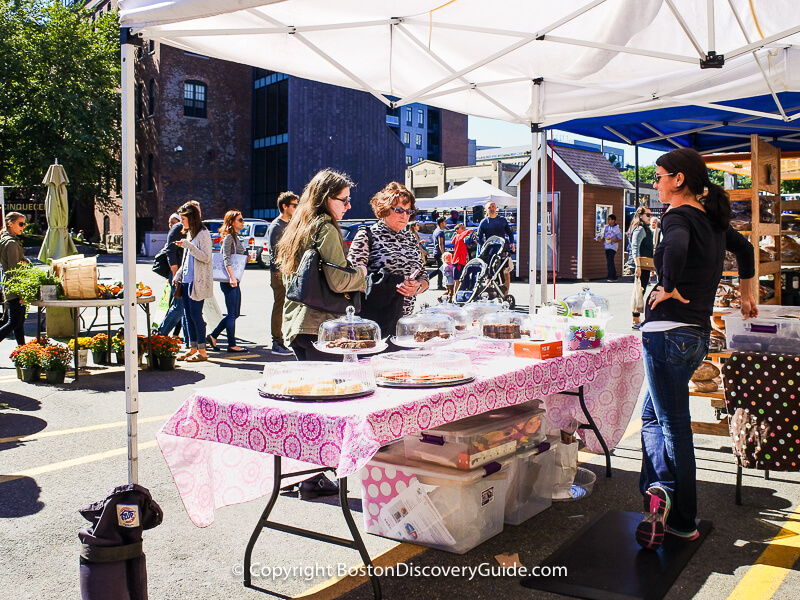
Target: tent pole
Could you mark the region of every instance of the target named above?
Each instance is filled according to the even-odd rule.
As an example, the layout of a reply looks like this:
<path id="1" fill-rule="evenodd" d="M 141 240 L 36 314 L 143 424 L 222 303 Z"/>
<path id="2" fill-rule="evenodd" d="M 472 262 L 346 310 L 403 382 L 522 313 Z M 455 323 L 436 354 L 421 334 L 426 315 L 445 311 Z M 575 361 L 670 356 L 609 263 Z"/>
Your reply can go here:
<path id="1" fill-rule="evenodd" d="M 136 204 L 134 181 L 135 145 L 135 132 L 134 109 L 132 100 L 134 93 L 134 41 L 128 28 L 122 28 L 120 32 L 121 51 L 122 167 L 123 267 L 124 299 L 123 309 L 125 350 L 125 387 L 127 426 L 128 478 L 129 483 L 138 483 L 138 366 L 136 272 L 136 257 L 135 250 L 136 230 L 135 226 Z"/>
<path id="2" fill-rule="evenodd" d="M 532 144 L 530 178 L 529 227 L 529 305 L 531 314 L 535 314 L 535 309 L 537 305 L 536 298 L 537 256 L 538 201 L 538 172 L 539 168 L 538 161 L 538 149 L 537 145 L 539 137 L 537 130 L 538 126 L 534 125 L 532 128 Z"/>
<path id="3" fill-rule="evenodd" d="M 635 155 L 635 193 L 634 208 L 638 208 L 639 204 L 640 192 L 640 181 L 639 158 L 639 148 L 638 144 L 634 144 Z M 627 223 L 623 223 L 627 229 Z"/>
<path id="4" fill-rule="evenodd" d="M 539 221 L 541 229 L 540 241 L 540 300 L 541 304 L 545 304 L 547 297 L 547 286 L 548 282 L 547 269 L 547 224 L 548 220 L 547 185 L 547 144 L 546 131 L 542 131 L 540 134 L 541 145 L 540 150 L 540 197 L 541 195 L 540 208 L 541 216 Z"/>

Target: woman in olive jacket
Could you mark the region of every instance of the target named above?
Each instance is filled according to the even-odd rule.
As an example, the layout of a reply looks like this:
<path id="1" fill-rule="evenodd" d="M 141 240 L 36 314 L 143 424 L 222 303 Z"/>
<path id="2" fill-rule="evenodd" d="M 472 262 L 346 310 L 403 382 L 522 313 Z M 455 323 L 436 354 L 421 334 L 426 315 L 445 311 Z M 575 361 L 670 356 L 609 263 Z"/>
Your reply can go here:
<path id="1" fill-rule="evenodd" d="M 296 211 L 286 228 L 278 245 L 277 259 L 287 287 L 290 283 L 291 275 L 297 271 L 303 255 L 314 243 L 314 238 L 322 261 L 343 267 L 351 267 L 350 273 L 323 264 L 323 272 L 332 291 L 338 293 L 362 291 L 366 288 L 366 267 L 352 268 L 345 256 L 342 236 L 338 223 L 350 206 L 350 187 L 354 185 L 347 176 L 326 168 L 315 175 L 305 188 Z M 315 309 L 304 304 L 286 299 L 283 314 L 283 336 L 293 349 L 298 360 L 331 360 L 330 356 L 317 350 L 311 344 L 317 340 L 319 324 L 342 315 Z"/>
<path id="2" fill-rule="evenodd" d="M 24 249 L 21 244 L 19 238 L 26 224 L 25 215 L 15 212 L 6 213 L 5 225 L 0 234 L 0 266 L 5 276 L 8 270 L 13 269 L 28 261 L 24 258 Z M 0 342 L 13 332 L 18 345 L 23 345 L 25 341 L 24 335 L 25 307 L 16 294 L 5 294 L 6 310 L 5 316 L 0 327 Z"/>

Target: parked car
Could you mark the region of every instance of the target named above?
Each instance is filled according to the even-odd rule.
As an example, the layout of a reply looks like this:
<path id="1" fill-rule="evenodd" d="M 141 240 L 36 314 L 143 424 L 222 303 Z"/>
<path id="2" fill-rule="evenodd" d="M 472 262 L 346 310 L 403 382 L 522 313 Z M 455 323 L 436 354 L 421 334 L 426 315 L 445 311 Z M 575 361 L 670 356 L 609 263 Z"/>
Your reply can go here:
<path id="1" fill-rule="evenodd" d="M 363 225 L 370 225 L 375 223 L 377 219 L 354 219 L 352 220 L 343 220 L 339 221 L 340 230 L 341 230 L 345 246 L 345 250 L 348 250 L 359 228 Z"/>
<path id="2" fill-rule="evenodd" d="M 466 244 L 469 257 L 470 260 L 475 257 L 477 249 L 476 235 L 477 231 L 477 227 L 467 226 L 472 231 L 465 239 Z M 448 229 L 444 231 L 445 248 L 445 252 L 453 252 L 454 250 L 453 238 L 457 231 L 453 229 Z M 428 251 L 430 264 L 436 264 L 433 259 L 434 247 L 432 236 L 426 244 L 426 248 Z"/>
<path id="3" fill-rule="evenodd" d="M 244 228 L 240 231 L 239 235 L 243 245 L 248 251 L 248 264 L 258 264 L 262 267 L 266 267 L 269 263 L 268 259 L 262 260 L 262 249 L 267 243 L 267 233 L 269 225 L 269 221 L 261 219 L 246 218 Z M 208 219 L 203 222 L 209 230 L 212 240 L 212 250 L 217 253 L 220 249 L 221 243 L 221 238 L 219 230 L 223 223 L 223 219 Z"/>

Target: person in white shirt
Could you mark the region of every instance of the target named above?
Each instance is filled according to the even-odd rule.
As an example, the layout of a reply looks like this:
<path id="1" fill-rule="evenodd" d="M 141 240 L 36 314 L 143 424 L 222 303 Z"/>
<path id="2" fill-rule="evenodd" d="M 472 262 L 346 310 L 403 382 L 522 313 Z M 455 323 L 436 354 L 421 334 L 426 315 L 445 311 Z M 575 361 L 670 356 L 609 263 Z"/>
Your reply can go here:
<path id="1" fill-rule="evenodd" d="M 619 225 L 617 225 L 617 220 L 615 214 L 609 214 L 607 218 L 607 224 L 604 228 L 602 236 L 595 238 L 598 241 L 603 241 L 604 245 L 607 263 L 607 281 L 617 281 L 617 275 L 615 261 L 615 256 L 618 249 L 619 243 L 623 238 Z"/>

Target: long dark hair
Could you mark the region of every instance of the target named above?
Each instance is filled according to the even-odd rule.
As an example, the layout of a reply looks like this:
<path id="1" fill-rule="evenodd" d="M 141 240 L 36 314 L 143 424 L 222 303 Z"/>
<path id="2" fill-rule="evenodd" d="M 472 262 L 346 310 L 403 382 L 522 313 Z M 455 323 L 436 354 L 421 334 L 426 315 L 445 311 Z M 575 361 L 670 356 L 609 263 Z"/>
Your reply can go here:
<path id="1" fill-rule="evenodd" d="M 683 173 L 685 181 L 679 186 L 679 190 L 686 188 L 700 200 L 715 229 L 719 231 L 724 231 L 728 228 L 731 217 L 731 210 L 729 196 L 723 188 L 710 181 L 706 164 L 700 154 L 691 148 L 679 148 L 661 156 L 656 160 L 656 164 L 672 174 Z"/>
<path id="2" fill-rule="evenodd" d="M 200 211 L 197 206 L 191 202 L 188 202 L 181 206 L 177 213 L 181 216 L 186 216 L 188 224 L 187 230 L 191 237 L 191 239 L 195 239 L 201 230 L 205 229 L 205 225 L 201 221 Z"/>
<path id="3" fill-rule="evenodd" d="M 330 211 L 327 204 L 327 199 L 338 195 L 345 188 L 355 186 L 348 176 L 330 169 L 324 169 L 315 175 L 305 187 L 295 212 L 285 229 L 277 246 L 277 259 L 282 273 L 289 274 L 296 272 L 304 251 L 311 246 L 312 238 L 322 220 L 324 215 L 328 215 L 335 226 L 336 232 L 341 235 L 336 218 Z"/>

